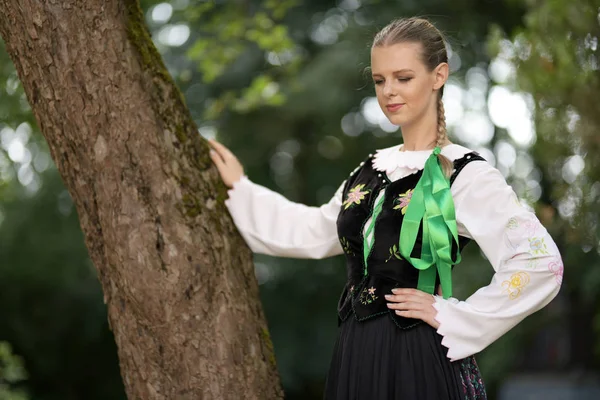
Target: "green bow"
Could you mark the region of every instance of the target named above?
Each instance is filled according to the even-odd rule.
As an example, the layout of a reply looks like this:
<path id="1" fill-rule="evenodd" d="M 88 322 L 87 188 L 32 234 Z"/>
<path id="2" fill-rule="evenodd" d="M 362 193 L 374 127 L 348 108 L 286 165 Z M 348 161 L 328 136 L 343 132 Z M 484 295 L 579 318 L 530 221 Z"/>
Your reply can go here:
<path id="1" fill-rule="evenodd" d="M 426 160 L 422 175 L 414 190 L 402 223 L 399 242 L 399 248 L 401 255 L 420 271 L 417 289 L 433 294 L 435 290 L 436 272 L 439 274 L 444 298 L 452 297 L 452 282 L 451 273 L 453 264 L 458 264 L 461 259 L 459 248 L 457 228 L 454 204 L 450 190 L 450 184 L 443 172 L 437 156 L 441 152 L 440 148 L 436 147 L 431 156 Z M 423 229 L 421 258 L 412 258 L 411 254 L 415 245 L 421 222 Z M 456 245 L 456 251 L 453 258 L 452 246 L 453 240 Z"/>

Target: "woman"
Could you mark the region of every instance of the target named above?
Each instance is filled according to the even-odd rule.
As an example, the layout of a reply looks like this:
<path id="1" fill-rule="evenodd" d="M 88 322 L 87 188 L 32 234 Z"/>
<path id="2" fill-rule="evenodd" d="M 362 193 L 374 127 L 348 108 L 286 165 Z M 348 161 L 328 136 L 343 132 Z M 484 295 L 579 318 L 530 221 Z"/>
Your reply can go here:
<path id="1" fill-rule="evenodd" d="M 371 153 L 340 187 L 330 202 L 318 208 L 294 203 L 267 189 L 253 183 L 244 175 L 242 167 L 228 149 L 213 140 L 211 155 L 226 185 L 232 188 L 226 204 L 237 226 L 253 251 L 278 256 L 320 258 L 345 253 L 349 278 L 338 305 L 340 327 L 326 384 L 325 400 L 401 400 L 482 399 L 486 396 L 474 356 L 526 317 L 546 305 L 559 292 L 563 269 L 560 254 L 551 237 L 533 214 L 519 204 L 517 197 L 500 173 L 472 151 L 448 141 L 441 93 L 449 73 L 445 42 L 440 32 L 427 20 L 412 18 L 394 21 L 376 35 L 371 52 L 371 70 L 379 105 L 391 122 L 402 128 L 403 144 Z M 451 267 L 460 261 L 460 250 L 471 240 L 475 239 L 496 272 L 491 282 L 463 302 L 452 298 Z"/>

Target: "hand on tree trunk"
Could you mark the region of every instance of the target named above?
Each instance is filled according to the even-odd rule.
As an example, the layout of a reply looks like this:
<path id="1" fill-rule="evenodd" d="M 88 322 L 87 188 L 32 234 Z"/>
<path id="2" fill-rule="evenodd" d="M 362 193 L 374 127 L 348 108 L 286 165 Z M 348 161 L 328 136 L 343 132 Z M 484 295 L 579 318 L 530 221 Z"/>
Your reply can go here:
<path id="1" fill-rule="evenodd" d="M 243 166 L 231 151 L 226 147 L 213 139 L 210 139 L 209 142 L 213 149 L 210 150 L 210 155 L 217 168 L 222 179 L 226 186 L 232 187 L 234 183 L 240 180 L 244 174 Z"/>

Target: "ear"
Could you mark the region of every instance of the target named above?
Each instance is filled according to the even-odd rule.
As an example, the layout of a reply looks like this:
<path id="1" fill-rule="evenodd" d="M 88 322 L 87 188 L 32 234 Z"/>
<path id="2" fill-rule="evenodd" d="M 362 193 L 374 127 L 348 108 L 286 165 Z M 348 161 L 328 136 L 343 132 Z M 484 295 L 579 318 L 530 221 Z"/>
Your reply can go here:
<path id="1" fill-rule="evenodd" d="M 449 67 L 448 63 L 442 62 L 444 63 L 441 63 L 435 68 L 434 73 L 434 84 L 433 89 L 436 90 L 440 89 L 446 82 L 448 78 L 449 74 Z"/>

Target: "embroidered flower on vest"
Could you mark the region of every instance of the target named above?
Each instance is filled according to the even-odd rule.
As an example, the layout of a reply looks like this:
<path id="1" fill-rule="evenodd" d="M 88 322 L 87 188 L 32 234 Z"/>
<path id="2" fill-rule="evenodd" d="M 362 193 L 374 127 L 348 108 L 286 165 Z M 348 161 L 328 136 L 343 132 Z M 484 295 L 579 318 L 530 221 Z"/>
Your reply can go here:
<path id="1" fill-rule="evenodd" d="M 396 210 L 400 209 L 402 214 L 404 215 L 413 195 L 413 189 L 411 189 L 406 192 L 402 194 L 401 194 L 394 200 L 394 204 L 397 204 L 392 209 Z"/>
<path id="2" fill-rule="evenodd" d="M 370 193 L 370 190 L 361 191 L 366 184 L 358 184 L 350 190 L 345 201 L 341 204 L 346 207 L 343 209 L 347 209 L 355 204 L 359 205 L 363 199 L 364 200 L 366 194 Z"/>
<path id="3" fill-rule="evenodd" d="M 376 288 L 372 287 L 370 288 L 364 288 L 360 295 L 359 299 L 362 304 L 367 305 L 373 302 L 379 298 L 375 295 Z"/>
<path id="4" fill-rule="evenodd" d="M 340 240 L 341 245 L 343 250 L 346 254 L 354 256 L 355 254 L 352 250 L 350 246 L 350 244 L 347 238 L 346 237 L 342 237 Z"/>
<path id="5" fill-rule="evenodd" d="M 387 260 L 384 262 L 387 262 L 393 258 L 395 258 L 399 260 L 402 260 L 401 254 L 399 252 L 398 246 L 394 244 L 389 250 L 389 256 Z"/>

